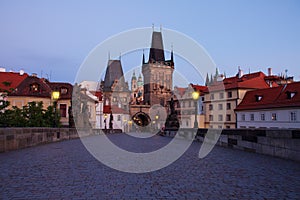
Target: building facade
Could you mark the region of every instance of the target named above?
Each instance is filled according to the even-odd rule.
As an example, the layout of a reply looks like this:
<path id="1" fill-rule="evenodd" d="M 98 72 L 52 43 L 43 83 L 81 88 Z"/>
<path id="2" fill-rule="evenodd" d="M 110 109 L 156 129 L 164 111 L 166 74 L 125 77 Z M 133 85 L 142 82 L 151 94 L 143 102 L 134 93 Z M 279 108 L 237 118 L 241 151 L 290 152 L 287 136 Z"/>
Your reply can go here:
<path id="1" fill-rule="evenodd" d="M 243 100 L 237 107 L 235 110 L 237 115 L 237 127 L 240 128 L 300 128 L 300 82 L 295 82 L 289 84 L 271 88 L 265 89 L 261 89 L 247 92 Z"/>
<path id="2" fill-rule="evenodd" d="M 243 99 L 247 91 L 263 88 L 270 88 L 270 86 L 265 80 L 265 74 L 261 72 L 251 73 L 247 74 L 243 74 L 239 68 L 237 75 L 233 77 L 226 78 L 222 76 L 219 77 L 214 81 L 208 85 L 208 89 L 204 96 L 205 125 L 206 128 L 210 128 L 221 129 L 227 128 L 228 129 L 237 127 L 237 122 L 236 115 L 234 110 L 240 103 Z"/>

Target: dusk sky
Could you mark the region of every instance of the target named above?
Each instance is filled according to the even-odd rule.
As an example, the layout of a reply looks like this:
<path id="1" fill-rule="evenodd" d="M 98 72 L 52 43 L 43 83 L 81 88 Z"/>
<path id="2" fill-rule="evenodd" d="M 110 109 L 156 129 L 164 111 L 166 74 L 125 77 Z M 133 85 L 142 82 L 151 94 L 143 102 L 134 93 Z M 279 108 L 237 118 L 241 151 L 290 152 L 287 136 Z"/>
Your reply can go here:
<path id="1" fill-rule="evenodd" d="M 9 70 L 18 71 L 23 68 L 28 74 L 35 73 L 44 77 L 51 77 L 51 81 L 74 82 L 78 69 L 86 57 L 93 48 L 108 38 L 121 32 L 136 28 L 151 27 L 153 23 L 158 30 L 160 25 L 164 28 L 178 31 L 190 37 L 203 46 L 214 61 L 222 74 L 225 70 L 227 76 L 235 75 L 239 66 L 246 72 L 262 71 L 267 74 L 267 68 L 271 67 L 276 75 L 288 70 L 288 75 L 300 81 L 300 1 L 296 0 L 256 0 L 248 1 L 244 0 L 174 1 L 163 1 L 159 0 L 145 1 L 138 0 L 126 1 L 82 1 L 28 0 L 24 1 L 8 0 L 0 0 L 0 66 Z M 141 55 L 131 62 L 122 63 L 125 72 L 141 62 Z M 191 82 L 203 85 L 203 80 L 195 76 L 191 78 Z M 175 68 L 183 67 L 175 64 Z M 176 46 L 173 47 L 176 55 Z"/>

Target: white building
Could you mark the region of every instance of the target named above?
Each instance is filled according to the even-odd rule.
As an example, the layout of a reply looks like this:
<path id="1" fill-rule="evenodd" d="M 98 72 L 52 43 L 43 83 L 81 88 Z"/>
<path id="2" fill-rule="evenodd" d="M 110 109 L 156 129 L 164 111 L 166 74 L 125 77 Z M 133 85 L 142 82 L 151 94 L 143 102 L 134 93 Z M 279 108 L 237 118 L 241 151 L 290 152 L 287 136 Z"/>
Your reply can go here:
<path id="1" fill-rule="evenodd" d="M 289 84 L 267 89 L 261 89 L 247 92 L 242 102 L 235 109 L 237 117 L 237 127 L 240 128 L 300 128 L 300 82 L 295 82 Z"/>

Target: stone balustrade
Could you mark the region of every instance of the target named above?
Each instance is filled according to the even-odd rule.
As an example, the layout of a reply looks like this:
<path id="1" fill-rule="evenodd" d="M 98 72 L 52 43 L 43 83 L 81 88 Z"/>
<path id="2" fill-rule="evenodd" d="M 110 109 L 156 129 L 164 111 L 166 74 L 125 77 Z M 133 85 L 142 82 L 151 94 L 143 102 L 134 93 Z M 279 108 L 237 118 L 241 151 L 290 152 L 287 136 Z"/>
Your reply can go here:
<path id="1" fill-rule="evenodd" d="M 298 129 L 256 129 L 223 129 L 225 130 L 210 129 L 208 135 L 208 129 L 184 129 L 184 128 L 177 131 L 171 130 L 166 130 L 164 135 L 174 137 L 177 132 L 179 137 L 189 139 L 194 139 L 203 143 L 205 135 L 206 137 L 205 142 L 213 142 L 213 138 L 217 138 L 221 132 L 221 134 L 216 144 L 220 146 L 227 147 L 250 152 L 258 153 L 291 160 L 300 161 L 300 130 Z"/>

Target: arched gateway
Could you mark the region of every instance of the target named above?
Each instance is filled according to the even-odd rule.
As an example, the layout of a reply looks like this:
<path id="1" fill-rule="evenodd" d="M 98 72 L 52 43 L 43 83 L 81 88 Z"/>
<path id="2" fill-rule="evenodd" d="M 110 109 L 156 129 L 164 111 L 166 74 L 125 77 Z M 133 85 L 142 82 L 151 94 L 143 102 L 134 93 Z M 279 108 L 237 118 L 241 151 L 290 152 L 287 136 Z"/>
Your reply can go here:
<path id="1" fill-rule="evenodd" d="M 142 127 L 146 127 L 147 126 L 151 123 L 151 119 L 150 119 L 149 115 L 141 111 L 136 113 L 132 116 L 132 118 L 133 122 L 137 125 Z"/>

